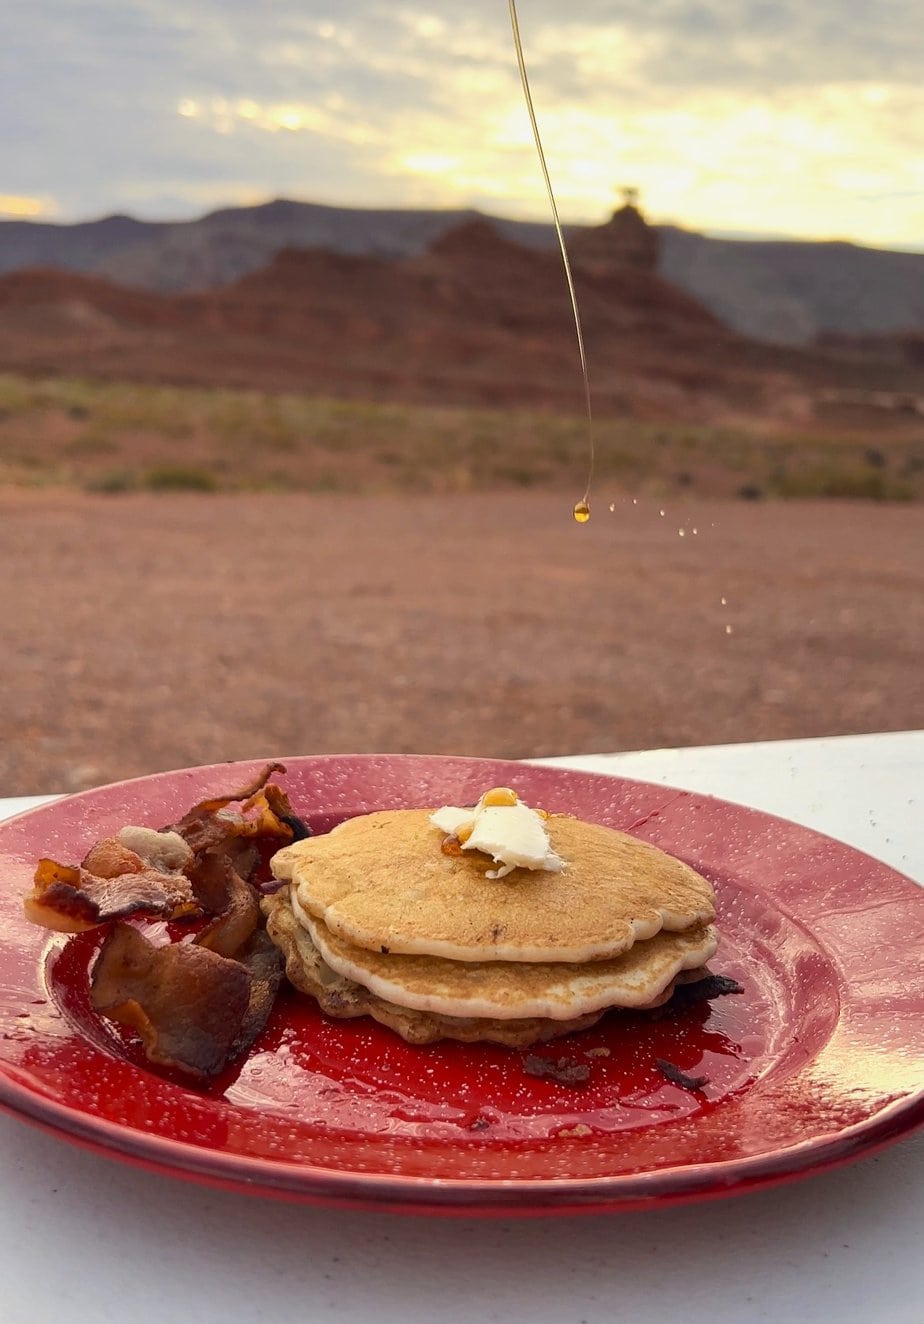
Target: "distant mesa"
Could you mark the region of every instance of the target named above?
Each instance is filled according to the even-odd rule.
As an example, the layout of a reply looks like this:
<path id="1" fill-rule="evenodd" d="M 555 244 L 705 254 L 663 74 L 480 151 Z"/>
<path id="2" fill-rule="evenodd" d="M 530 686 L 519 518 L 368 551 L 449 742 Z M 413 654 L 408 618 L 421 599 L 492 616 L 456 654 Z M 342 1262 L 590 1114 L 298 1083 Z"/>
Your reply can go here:
<path id="1" fill-rule="evenodd" d="M 187 222 L 144 222 L 120 214 L 73 225 L 20 220 L 0 221 L 0 273 L 48 265 L 109 279 L 124 287 L 180 295 L 216 290 L 263 269 L 282 250 L 295 248 L 348 256 L 425 262 L 430 280 L 438 279 L 444 264 L 473 275 L 478 261 L 494 272 L 510 268 L 504 282 L 511 287 L 526 269 L 520 248 L 545 256 L 549 273 L 559 259 L 552 224 L 485 216 L 470 209 L 438 210 L 341 208 L 285 199 L 256 206 L 223 209 Z M 574 266 L 594 279 L 655 277 L 684 292 L 741 335 L 776 345 L 809 346 L 827 334 L 857 337 L 899 335 L 924 329 L 924 253 L 869 249 L 846 244 L 712 238 L 670 225 L 649 225 L 639 205 L 636 189 L 622 188 L 620 204 L 607 224 L 589 228 L 568 225 L 565 233 Z"/>
<path id="2" fill-rule="evenodd" d="M 0 277 L 0 369 L 43 370 L 50 362 L 73 374 L 272 390 L 320 390 L 327 394 L 488 406 L 526 406 L 571 411 L 580 405 L 576 350 L 560 256 L 555 249 L 523 246 L 485 218 L 465 217 L 448 228 L 417 255 L 389 258 L 286 245 L 277 250 L 262 267 L 218 288 L 173 295 L 128 287 L 94 275 L 48 270 L 18 271 Z M 665 397 L 670 412 L 727 388 L 712 361 L 718 344 L 723 363 L 731 359 L 738 340 L 698 302 L 639 265 L 639 223 L 620 215 L 601 231 L 605 264 L 575 271 L 579 286 L 594 285 L 584 319 L 595 362 L 595 400 L 602 413 L 624 412 L 637 394 L 657 413 Z M 759 374 L 745 367 L 745 393 L 760 392 Z"/>
<path id="3" fill-rule="evenodd" d="M 454 225 L 432 241 L 422 255 L 405 260 L 406 269 L 425 279 L 428 275 L 462 285 L 471 290 L 480 289 L 490 298 L 493 294 L 499 297 L 502 286 L 512 291 L 519 289 L 522 298 L 528 298 L 538 283 L 544 290 L 551 278 L 553 291 L 565 291 L 558 254 L 552 250 L 528 247 L 505 234 L 489 219 L 475 218 Z"/>
<path id="4" fill-rule="evenodd" d="M 570 241 L 570 249 L 576 261 L 586 268 L 597 267 L 610 270 L 614 267 L 627 268 L 653 273 L 659 271 L 660 243 L 657 230 L 648 224 L 641 212 L 633 203 L 627 203 L 614 212 L 609 221 L 601 226 L 584 228 L 575 232 Z"/>
<path id="5" fill-rule="evenodd" d="M 493 259 L 499 256 L 520 256 L 524 251 L 523 245 L 502 235 L 496 225 L 486 218 L 478 217 L 454 225 L 436 238 L 429 246 L 428 251 L 435 256 L 453 259 L 474 257 L 479 259 L 487 255 Z"/>
<path id="6" fill-rule="evenodd" d="M 560 256 L 554 242 L 535 243 L 538 228 L 467 213 L 390 215 L 361 252 L 300 230 L 301 204 L 278 202 L 267 210 L 287 225 L 259 234 L 260 209 L 237 216 L 255 229 L 253 235 L 201 223 L 166 228 L 172 233 L 100 259 L 97 230 L 77 227 L 91 271 L 53 269 L 48 247 L 62 232 L 44 227 L 40 260 L 0 275 L 0 369 L 276 391 L 311 391 L 352 398 L 577 412 L 582 403 L 574 330 Z M 602 226 L 567 231 L 598 415 L 683 420 L 810 418 L 813 399 L 831 408 L 871 406 L 897 414 L 924 399 L 922 347 L 914 273 L 923 262 L 914 255 L 870 253 L 878 271 L 891 270 L 909 300 L 905 329 L 850 338 L 837 328 L 803 350 L 768 344 L 740 332 L 730 312 L 669 274 L 672 251 L 693 246 L 691 270 L 700 271 L 707 255 L 735 255 L 733 289 L 755 289 L 747 279 L 756 246 L 725 244 L 649 225 L 631 198 Z M 830 247 L 770 245 L 757 254 L 765 261 L 799 262 L 803 285 L 833 257 Z M 125 272 L 155 271 L 167 257 L 177 270 L 198 274 L 198 288 L 165 289 L 127 280 Z M 803 310 L 780 305 L 780 292 L 794 289 L 778 277 L 770 288 L 779 319 Z M 335 210 L 310 215 L 343 238 Z M 356 239 L 368 215 L 350 213 Z M 22 229 L 0 231 L 12 238 L 27 252 Z M 222 282 L 204 277 L 233 270 Z"/>
<path id="7" fill-rule="evenodd" d="M 566 244 L 570 257 L 584 268 L 606 272 L 629 269 L 657 274 L 659 262 L 659 239 L 657 230 L 649 224 L 635 204 L 626 204 L 615 211 L 609 221 L 601 226 L 569 229 Z M 536 249 L 502 233 L 496 224 L 487 218 L 479 217 L 455 225 L 436 238 L 427 251 L 431 256 L 458 262 L 510 263 L 521 265 L 536 253 Z M 551 254 L 553 249 L 540 250 Z"/>

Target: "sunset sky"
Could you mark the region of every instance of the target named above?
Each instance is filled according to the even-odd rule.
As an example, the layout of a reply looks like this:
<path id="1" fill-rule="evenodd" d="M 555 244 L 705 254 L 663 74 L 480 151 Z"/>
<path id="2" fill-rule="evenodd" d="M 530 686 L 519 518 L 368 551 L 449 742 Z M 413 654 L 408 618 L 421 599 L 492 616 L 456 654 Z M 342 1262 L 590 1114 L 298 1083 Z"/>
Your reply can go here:
<path id="1" fill-rule="evenodd" d="M 188 218 L 218 207 L 286 197 L 353 206 L 473 206 L 507 216 L 547 220 L 547 204 L 518 80 L 506 0 L 419 4 L 345 0 L 16 0 L 4 8 L 0 72 L 0 216 L 74 221 L 121 210 L 148 219 Z M 647 0 L 518 0 L 520 22 L 538 117 L 563 220 L 598 224 L 614 209 L 620 186 L 636 186 L 648 217 L 713 233 L 850 239 L 885 246 L 924 249 L 924 116 L 921 112 L 924 31 L 919 0 Z"/>

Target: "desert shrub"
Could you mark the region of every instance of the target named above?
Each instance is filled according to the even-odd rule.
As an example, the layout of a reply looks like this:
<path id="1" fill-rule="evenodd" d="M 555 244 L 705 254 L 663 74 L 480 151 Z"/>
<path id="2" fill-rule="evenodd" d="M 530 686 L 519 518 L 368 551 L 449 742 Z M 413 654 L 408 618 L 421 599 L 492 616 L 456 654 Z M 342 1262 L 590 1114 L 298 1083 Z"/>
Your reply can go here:
<path id="1" fill-rule="evenodd" d="M 881 470 L 871 469 L 835 468 L 824 465 L 798 472 L 783 474 L 775 483 L 777 495 L 786 498 L 833 498 L 884 501 L 905 501 L 914 499 L 914 490 L 910 484 L 887 477 Z"/>
<path id="2" fill-rule="evenodd" d="M 219 486 L 218 480 L 212 471 L 201 466 L 164 465 L 154 467 L 146 471 L 143 481 L 145 487 L 151 491 L 172 492 L 184 491 L 193 492 L 212 492 L 217 490 Z"/>
<path id="3" fill-rule="evenodd" d="M 332 493 L 345 490 L 345 483 L 335 471 L 330 469 L 321 469 L 313 478 L 309 484 L 309 491 L 316 493 Z"/>
<path id="4" fill-rule="evenodd" d="M 66 454 L 75 457 L 90 457 L 116 453 L 119 449 L 118 443 L 110 437 L 102 435 L 92 430 L 83 433 L 65 444 L 63 449 Z"/>
<path id="5" fill-rule="evenodd" d="M 518 465 L 500 464 L 493 469 L 493 476 L 502 482 L 513 484 L 514 486 L 526 488 L 534 486 L 539 480 L 540 476 L 536 470 L 526 465 Z"/>
<path id="6" fill-rule="evenodd" d="M 134 475 L 126 471 L 111 471 L 89 480 L 84 487 L 90 492 L 108 494 L 119 494 L 134 490 L 137 486 L 137 481 Z"/>

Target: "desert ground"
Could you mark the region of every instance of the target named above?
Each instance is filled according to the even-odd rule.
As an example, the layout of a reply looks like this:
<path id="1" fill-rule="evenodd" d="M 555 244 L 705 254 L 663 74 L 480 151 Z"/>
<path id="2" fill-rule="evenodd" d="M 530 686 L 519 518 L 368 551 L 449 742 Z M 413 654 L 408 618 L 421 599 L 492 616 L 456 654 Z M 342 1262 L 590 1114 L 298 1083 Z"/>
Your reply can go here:
<path id="1" fill-rule="evenodd" d="M 0 580 L 4 698 L 0 714 L 0 795 L 68 791 L 156 770 L 230 759 L 321 752 L 403 751 L 522 757 L 907 728 L 924 724 L 924 505 L 907 503 L 598 498 L 587 526 L 573 523 L 571 491 L 394 495 L 134 492 L 113 494 L 10 488 L 0 490 Z"/>

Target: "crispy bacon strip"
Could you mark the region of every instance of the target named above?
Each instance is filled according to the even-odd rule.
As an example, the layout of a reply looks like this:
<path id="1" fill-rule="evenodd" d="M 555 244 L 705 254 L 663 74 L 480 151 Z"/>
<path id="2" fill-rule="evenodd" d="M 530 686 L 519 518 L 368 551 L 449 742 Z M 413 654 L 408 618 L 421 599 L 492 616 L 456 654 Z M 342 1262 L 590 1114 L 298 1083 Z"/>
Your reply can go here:
<path id="1" fill-rule="evenodd" d="M 61 932 L 80 932 L 111 920 L 141 913 L 176 919 L 200 914 L 201 910 L 189 880 L 182 874 L 168 874 L 145 868 L 109 877 L 97 876 L 82 866 L 66 866 L 49 859 L 41 859 L 36 869 L 33 890 L 24 900 L 25 916 L 34 923 Z"/>
<path id="2" fill-rule="evenodd" d="M 283 971 L 282 955 L 263 930 L 256 932 L 238 960 L 225 956 L 196 943 L 175 943 L 156 947 L 131 925 L 116 922 L 103 943 L 91 977 L 90 1004 L 100 1014 L 138 1031 L 148 1060 L 154 1064 L 175 1069 L 205 1079 L 215 1076 L 232 1060 L 248 1051 L 263 1029 L 273 1007 Z"/>
<path id="3" fill-rule="evenodd" d="M 243 786 L 232 792 L 208 799 L 200 802 L 181 819 L 179 823 L 187 823 L 223 808 L 232 803 L 247 802 L 253 799 L 265 789 L 270 778 L 277 772 L 285 772 L 285 765 L 277 762 L 273 762 L 265 765 L 261 772 Z M 179 830 L 179 825 L 175 825 L 175 830 Z"/>
<path id="4" fill-rule="evenodd" d="M 102 945 L 91 978 L 91 1004 L 98 1013 L 137 1030 L 149 1061 L 207 1080 L 249 1049 L 270 1016 L 283 971 L 283 957 L 262 928 L 256 890 L 250 882 L 266 845 L 275 848 L 308 834 L 308 828 L 295 816 L 283 789 L 266 783 L 284 765 L 271 763 L 247 786 L 196 805 L 177 823 L 159 833 L 147 828 L 125 827 L 116 835 L 94 844 L 79 867 L 40 860 L 32 893 L 25 901 L 25 913 L 35 923 L 64 932 L 76 932 L 137 914 L 161 915 L 169 919 L 210 917 L 192 940 L 156 947 L 131 925 L 114 922 Z"/>
<path id="5" fill-rule="evenodd" d="M 247 1052 L 263 1030 L 272 1011 L 283 976 L 285 963 L 283 953 L 274 944 L 264 929 L 260 927 L 237 958 L 250 974 L 251 978 L 250 998 L 238 1038 L 232 1046 L 231 1057 L 237 1057 Z"/>
<path id="6" fill-rule="evenodd" d="M 230 794 L 201 802 L 169 828 L 184 838 L 196 854 L 219 847 L 227 850 L 234 838 L 250 839 L 263 836 L 278 837 L 285 841 L 291 841 L 295 833 L 287 819 L 295 819 L 285 793 L 280 788 L 267 786 L 268 779 L 276 772 L 285 772 L 284 765 L 270 762 L 252 782 Z"/>
<path id="7" fill-rule="evenodd" d="M 98 1013 L 138 1031 L 148 1059 L 157 1065 L 177 1068 L 204 1079 L 215 1075 L 224 1068 L 240 1035 L 251 997 L 251 975 L 243 965 L 195 944 L 177 943 L 156 947 L 131 925 L 116 922 L 104 942 L 92 974 L 90 1003 Z"/>
<path id="8" fill-rule="evenodd" d="M 261 918 L 261 914 L 254 889 L 239 876 L 228 858 L 211 849 L 204 854 L 191 871 L 191 882 L 204 911 L 214 917 L 196 936 L 195 943 L 224 956 L 235 956 L 252 936 Z"/>
<path id="9" fill-rule="evenodd" d="M 128 847 L 117 835 L 93 844 L 79 868 L 43 858 L 36 871 L 33 890 L 24 903 L 26 917 L 36 924 L 62 932 L 78 932 L 115 919 L 143 913 L 174 919 L 221 914 L 233 901 L 241 932 L 246 927 L 241 919 L 243 900 L 240 889 L 212 888 L 211 901 L 189 881 L 202 871 L 216 868 L 203 862 L 217 852 L 227 857 L 242 882 L 250 878 L 259 862 L 261 844 L 280 846 L 309 831 L 294 814 L 283 789 L 266 783 L 268 778 L 285 766 L 270 762 L 254 780 L 230 794 L 198 803 L 172 828 L 162 830 L 179 834 L 172 841 L 147 829 L 129 829 L 128 839 L 140 849 L 154 850 L 157 863 L 176 856 L 176 845 L 189 854 L 181 869 L 162 870 Z M 221 940 L 229 955 L 234 948 L 233 937 Z"/>

